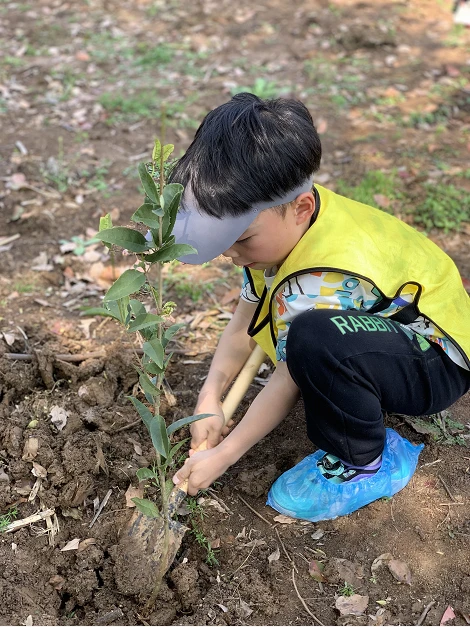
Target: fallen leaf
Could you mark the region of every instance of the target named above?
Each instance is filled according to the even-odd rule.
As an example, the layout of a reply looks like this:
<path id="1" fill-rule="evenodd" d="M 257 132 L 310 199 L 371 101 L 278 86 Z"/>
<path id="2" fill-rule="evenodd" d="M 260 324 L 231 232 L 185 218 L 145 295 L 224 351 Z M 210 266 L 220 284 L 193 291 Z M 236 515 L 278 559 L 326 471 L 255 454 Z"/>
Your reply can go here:
<path id="1" fill-rule="evenodd" d="M 228 612 L 228 608 L 224 605 L 218 603 L 216 604 L 224 613 Z"/>
<path id="2" fill-rule="evenodd" d="M 278 546 L 275 551 L 271 554 L 268 557 L 268 562 L 271 563 L 274 561 L 278 561 L 280 558 L 280 550 Z"/>
<path id="3" fill-rule="evenodd" d="M 48 583 L 53 586 L 57 591 L 61 590 L 65 583 L 65 579 L 61 576 L 60 575 L 56 575 L 50 578 Z"/>
<path id="4" fill-rule="evenodd" d="M 372 197 L 379 208 L 387 208 L 390 206 L 391 202 L 389 198 L 382 194 L 376 194 Z"/>
<path id="5" fill-rule="evenodd" d="M 381 566 L 384 564 L 387 565 L 389 561 L 393 559 L 393 557 L 391 553 L 384 553 L 379 556 L 375 559 L 374 560 L 371 566 L 371 571 L 372 575 L 374 575 L 376 570 Z"/>
<path id="6" fill-rule="evenodd" d="M 316 581 L 321 583 L 325 581 L 325 576 L 324 578 L 323 572 L 325 567 L 324 564 L 316 560 L 312 560 L 309 564 L 309 573 L 312 578 Z"/>
<path id="7" fill-rule="evenodd" d="M 387 566 L 395 579 L 401 583 L 404 583 L 411 586 L 411 580 L 412 578 L 410 569 L 408 565 L 404 562 L 400 560 L 393 559 L 388 562 Z"/>
<path id="8" fill-rule="evenodd" d="M 316 127 L 317 133 L 320 135 L 325 133 L 327 131 L 328 127 L 328 123 L 326 119 L 321 117 L 317 120 Z"/>
<path id="9" fill-rule="evenodd" d="M 94 538 L 87 538 L 79 543 L 78 548 L 77 550 L 80 552 L 84 550 L 89 546 L 97 544 L 96 543 L 96 539 Z"/>
<path id="10" fill-rule="evenodd" d="M 33 462 L 32 474 L 36 477 L 41 478 L 46 478 L 47 476 L 47 471 L 44 467 L 39 464 L 35 462 Z"/>
<path id="11" fill-rule="evenodd" d="M 28 617 L 26 619 L 25 624 L 24 622 L 25 627 L 32 627 L 33 625 L 33 620 L 32 615 L 28 615 Z"/>
<path id="12" fill-rule="evenodd" d="M 450 620 L 451 620 L 455 618 L 455 614 L 453 608 L 449 605 L 444 612 L 440 622 L 440 626 L 444 625 Z"/>
<path id="13" fill-rule="evenodd" d="M 281 514 L 277 516 L 276 515 L 273 520 L 282 524 L 292 524 L 298 522 L 297 519 L 293 518 Z"/>
<path id="14" fill-rule="evenodd" d="M 50 410 L 49 415 L 51 417 L 51 421 L 56 427 L 58 431 L 62 431 L 66 425 L 68 416 L 68 412 L 63 408 L 55 404 Z"/>
<path id="15" fill-rule="evenodd" d="M 75 538 L 67 543 L 61 550 L 61 552 L 73 550 L 77 550 L 79 546 L 80 542 L 80 538 Z"/>
<path id="16" fill-rule="evenodd" d="M 216 549 L 220 548 L 221 541 L 219 537 L 210 542 L 210 545 L 212 549 Z"/>
<path id="17" fill-rule="evenodd" d="M 240 289 L 241 288 L 237 287 L 228 291 L 224 296 L 221 301 L 221 305 L 226 305 L 233 301 L 237 300 L 239 298 L 240 294 Z"/>
<path id="18" fill-rule="evenodd" d="M 144 494 L 143 487 L 140 486 L 136 488 L 131 485 L 130 484 L 125 494 L 126 502 L 126 507 L 132 508 L 136 506 L 132 499 L 135 498 L 143 498 Z"/>
<path id="19" fill-rule="evenodd" d="M 37 455 L 39 447 L 39 440 L 36 438 L 28 438 L 25 442 L 23 452 L 22 459 L 26 461 L 32 461 Z"/>
<path id="20" fill-rule="evenodd" d="M 341 596 L 336 599 L 335 606 L 339 611 L 341 615 L 353 615 L 357 616 L 362 615 L 365 611 L 367 607 L 369 601 L 369 597 L 356 594 L 347 597 Z"/>
<path id="21" fill-rule="evenodd" d="M 17 338 L 13 333 L 3 333 L 3 337 L 9 347 L 13 345 Z"/>
<path id="22" fill-rule="evenodd" d="M 245 601 L 241 600 L 240 601 L 239 605 L 240 609 L 240 614 L 241 616 L 246 618 L 250 616 L 253 612 L 253 611 L 250 607 Z"/>
<path id="23" fill-rule="evenodd" d="M 313 540 L 318 540 L 322 538 L 323 537 L 325 532 L 321 529 L 319 529 L 310 535 Z"/>

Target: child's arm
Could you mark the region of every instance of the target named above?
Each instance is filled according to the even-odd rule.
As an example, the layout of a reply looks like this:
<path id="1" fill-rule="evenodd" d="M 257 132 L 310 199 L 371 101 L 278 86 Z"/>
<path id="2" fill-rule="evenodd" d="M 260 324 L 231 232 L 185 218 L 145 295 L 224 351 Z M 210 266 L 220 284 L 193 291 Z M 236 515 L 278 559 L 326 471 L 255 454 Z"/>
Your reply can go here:
<path id="1" fill-rule="evenodd" d="M 199 489 L 207 488 L 248 450 L 272 430 L 284 419 L 299 397 L 299 390 L 290 376 L 285 362 L 278 362 L 276 369 L 268 383 L 255 399 L 242 420 L 228 436 L 214 449 L 192 454 L 181 469 L 174 475 L 173 482 L 178 483 L 189 477 L 188 494 L 195 495 Z"/>
<path id="2" fill-rule="evenodd" d="M 241 299 L 235 313 L 222 334 L 212 361 L 206 381 L 200 391 L 195 412 L 197 414 L 207 413 L 214 414 L 214 416 L 193 423 L 191 427 L 192 440 L 191 445 L 192 449 L 197 448 L 204 440 L 208 439 L 208 448 L 213 448 L 218 444 L 222 434 L 229 432 L 224 426 L 224 417 L 220 399 L 241 369 L 248 357 L 255 343 L 246 332 L 256 309 L 256 303 L 249 303 Z"/>

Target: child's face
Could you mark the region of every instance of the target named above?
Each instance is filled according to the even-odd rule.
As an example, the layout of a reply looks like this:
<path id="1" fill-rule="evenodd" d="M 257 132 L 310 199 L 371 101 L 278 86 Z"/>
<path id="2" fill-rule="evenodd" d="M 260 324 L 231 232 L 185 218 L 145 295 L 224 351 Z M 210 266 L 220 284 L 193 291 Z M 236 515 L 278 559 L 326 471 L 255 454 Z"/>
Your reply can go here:
<path id="1" fill-rule="evenodd" d="M 290 253 L 307 230 L 315 208 L 315 201 L 312 193 L 308 192 L 301 195 L 292 203 L 288 207 L 284 216 L 274 208 L 267 209 L 261 212 L 248 228 L 229 249 L 222 254 L 232 258 L 232 262 L 238 266 L 245 266 L 257 270 L 263 270 L 276 266 L 280 266 Z"/>

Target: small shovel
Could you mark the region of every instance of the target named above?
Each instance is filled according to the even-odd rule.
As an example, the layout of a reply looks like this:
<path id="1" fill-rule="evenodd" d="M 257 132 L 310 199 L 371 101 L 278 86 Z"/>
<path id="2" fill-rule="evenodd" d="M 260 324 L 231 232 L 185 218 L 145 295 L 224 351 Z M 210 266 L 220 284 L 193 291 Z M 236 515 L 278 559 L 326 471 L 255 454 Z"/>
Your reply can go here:
<path id="1" fill-rule="evenodd" d="M 161 566 L 160 562 L 163 554 L 164 535 L 163 517 L 151 518 L 138 511 L 135 511 L 115 550 L 115 559 L 114 572 L 116 585 L 120 592 L 127 595 L 137 595 L 144 599 L 150 595 L 154 585 L 155 574 Z M 243 367 L 223 403 L 223 410 L 226 423 L 230 420 L 258 371 L 266 356 L 261 346 L 257 345 Z M 174 487 L 169 497 L 170 537 L 168 556 L 162 572 L 166 572 L 172 563 L 188 528 L 173 518 L 182 502 L 187 495 L 188 480 Z M 204 441 L 195 452 L 206 450 L 208 441 Z"/>

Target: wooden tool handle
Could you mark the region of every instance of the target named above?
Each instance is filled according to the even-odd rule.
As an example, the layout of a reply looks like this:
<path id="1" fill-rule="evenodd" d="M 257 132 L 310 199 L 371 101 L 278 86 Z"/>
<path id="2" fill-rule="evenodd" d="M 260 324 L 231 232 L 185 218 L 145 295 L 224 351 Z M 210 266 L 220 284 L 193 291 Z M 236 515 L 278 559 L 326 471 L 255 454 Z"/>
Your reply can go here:
<path id="1" fill-rule="evenodd" d="M 258 372 L 259 368 L 266 358 L 266 354 L 262 348 L 257 344 L 245 363 L 225 399 L 222 405 L 225 420 L 224 424 L 227 424 L 235 412 L 254 378 Z M 193 451 L 196 452 L 207 450 L 207 440 L 205 440 Z M 177 486 L 178 488 L 186 492 L 188 487 L 188 480 L 186 480 Z"/>

